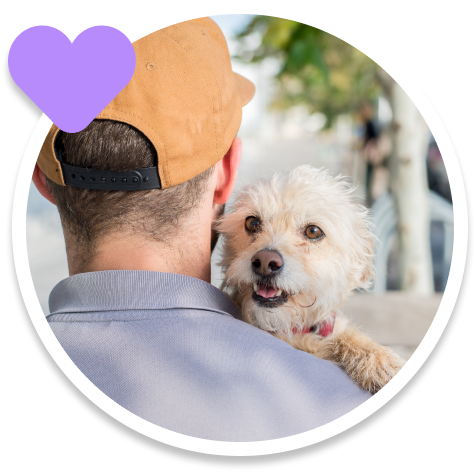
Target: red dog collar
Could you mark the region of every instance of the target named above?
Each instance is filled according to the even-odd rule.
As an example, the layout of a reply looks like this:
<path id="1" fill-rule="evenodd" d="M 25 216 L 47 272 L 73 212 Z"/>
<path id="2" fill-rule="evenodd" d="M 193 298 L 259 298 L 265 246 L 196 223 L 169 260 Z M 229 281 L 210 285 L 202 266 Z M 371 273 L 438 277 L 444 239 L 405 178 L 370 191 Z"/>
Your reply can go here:
<path id="1" fill-rule="evenodd" d="M 292 334 L 299 334 L 303 335 L 305 334 L 314 333 L 324 338 L 332 334 L 334 328 L 336 313 L 332 312 L 331 316 L 327 319 L 311 327 L 304 328 L 301 330 L 296 329 L 298 328 L 293 328 Z"/>

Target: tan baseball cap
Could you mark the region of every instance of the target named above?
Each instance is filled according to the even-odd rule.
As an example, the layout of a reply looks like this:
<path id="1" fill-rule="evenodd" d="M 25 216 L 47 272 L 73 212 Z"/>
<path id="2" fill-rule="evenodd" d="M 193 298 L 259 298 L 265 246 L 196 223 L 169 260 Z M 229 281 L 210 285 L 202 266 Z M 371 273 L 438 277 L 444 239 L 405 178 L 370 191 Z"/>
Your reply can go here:
<path id="1" fill-rule="evenodd" d="M 170 26 L 155 32 L 133 43 L 136 56 L 136 67 L 133 77 L 129 83 L 96 118 L 124 122 L 138 129 L 151 141 L 157 152 L 160 188 L 169 188 L 191 179 L 212 166 L 224 157 L 239 129 L 242 117 L 242 107 L 248 103 L 254 95 L 255 87 L 250 81 L 232 71 L 229 52 L 224 35 L 216 23 L 209 18 L 200 18 Z M 55 140 L 60 130 L 53 124 L 41 150 L 37 162 L 40 168 L 49 179 L 60 185 L 73 184 L 65 175 L 65 167 L 55 151 Z M 101 188 L 93 185 L 87 188 Z"/>

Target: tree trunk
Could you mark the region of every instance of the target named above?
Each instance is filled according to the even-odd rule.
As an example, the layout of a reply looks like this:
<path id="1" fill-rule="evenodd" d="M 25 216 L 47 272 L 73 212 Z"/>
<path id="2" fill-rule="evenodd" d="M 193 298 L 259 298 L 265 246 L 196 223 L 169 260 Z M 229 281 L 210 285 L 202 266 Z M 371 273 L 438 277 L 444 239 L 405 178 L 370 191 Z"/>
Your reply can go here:
<path id="1" fill-rule="evenodd" d="M 429 195 L 426 166 L 426 157 L 429 141 L 429 128 L 413 102 L 396 82 L 392 80 L 389 96 L 393 114 L 393 149 L 390 161 L 390 188 L 395 200 L 399 219 L 399 245 L 400 289 L 422 295 L 428 295 L 434 292 L 433 276 L 430 243 L 430 224 Z"/>

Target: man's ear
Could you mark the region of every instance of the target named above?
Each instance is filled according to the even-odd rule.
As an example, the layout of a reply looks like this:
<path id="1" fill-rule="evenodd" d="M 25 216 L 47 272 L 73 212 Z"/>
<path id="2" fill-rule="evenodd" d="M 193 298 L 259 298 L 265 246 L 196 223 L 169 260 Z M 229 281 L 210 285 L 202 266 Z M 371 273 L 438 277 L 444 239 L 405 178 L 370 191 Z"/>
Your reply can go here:
<path id="1" fill-rule="evenodd" d="M 49 191 L 47 186 L 46 177 L 40 169 L 36 163 L 33 174 L 32 180 L 37 189 L 41 195 L 53 204 L 56 205 L 53 197 Z"/>
<path id="2" fill-rule="evenodd" d="M 241 157 L 242 147 L 241 138 L 235 137 L 228 152 L 223 158 L 223 159 L 216 164 L 217 168 L 217 180 L 214 195 L 214 203 L 220 205 L 225 204 L 231 196 L 236 180 Z"/>

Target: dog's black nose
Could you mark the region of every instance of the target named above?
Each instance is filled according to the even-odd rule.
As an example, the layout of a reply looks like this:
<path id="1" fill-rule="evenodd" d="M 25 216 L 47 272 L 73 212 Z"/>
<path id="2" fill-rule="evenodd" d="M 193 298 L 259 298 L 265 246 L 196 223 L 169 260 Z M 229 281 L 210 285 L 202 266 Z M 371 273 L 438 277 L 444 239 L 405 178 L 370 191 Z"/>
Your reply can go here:
<path id="1" fill-rule="evenodd" d="M 251 259 L 252 266 L 255 273 L 263 277 L 268 277 L 274 275 L 282 269 L 283 265 L 283 261 L 281 256 L 278 252 L 270 250 L 261 250 L 255 253 Z"/>

